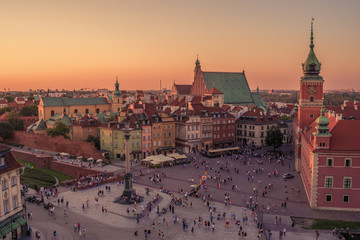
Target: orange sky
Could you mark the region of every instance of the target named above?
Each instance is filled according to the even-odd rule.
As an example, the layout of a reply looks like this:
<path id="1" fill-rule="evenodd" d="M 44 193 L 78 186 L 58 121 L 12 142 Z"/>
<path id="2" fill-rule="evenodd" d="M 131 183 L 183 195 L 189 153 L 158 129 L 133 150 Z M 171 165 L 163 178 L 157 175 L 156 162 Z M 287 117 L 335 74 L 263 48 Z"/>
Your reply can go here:
<path id="1" fill-rule="evenodd" d="M 298 89 L 298 81 L 302 74 L 300 65 L 306 58 L 309 48 L 310 23 L 311 17 L 315 17 L 315 51 L 322 64 L 322 75 L 325 80 L 325 89 L 349 88 L 360 89 L 360 60 L 360 45 L 359 16 L 360 1 L 317 0 L 295 1 L 282 0 L 266 1 L 255 0 L 251 1 L 230 0 L 226 1 L 199 0 L 165 1 L 156 0 L 148 1 L 93 0 L 59 1 L 40 0 L 35 1 L 2 1 L 0 11 L 0 90 L 6 87 L 12 90 L 25 90 L 37 88 L 67 89 L 80 88 L 113 88 L 116 74 L 118 75 L 121 89 L 159 89 L 159 83 L 162 79 L 163 86 L 170 86 L 174 79 L 177 83 L 192 84 L 194 64 L 197 53 L 204 71 L 245 71 L 250 86 L 253 90 L 258 86 L 262 89 Z"/>

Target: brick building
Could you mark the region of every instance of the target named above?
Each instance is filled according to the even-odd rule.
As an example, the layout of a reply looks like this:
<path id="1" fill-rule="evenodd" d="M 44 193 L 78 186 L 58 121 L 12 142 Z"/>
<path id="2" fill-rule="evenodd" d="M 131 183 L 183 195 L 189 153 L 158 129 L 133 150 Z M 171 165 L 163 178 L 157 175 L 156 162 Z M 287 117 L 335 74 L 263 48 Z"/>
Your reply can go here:
<path id="1" fill-rule="evenodd" d="M 360 177 L 359 173 L 360 161 L 360 134 L 360 118 L 359 103 L 346 103 L 342 106 L 336 107 L 325 107 L 323 104 L 323 85 L 324 81 L 320 74 L 321 65 L 314 52 L 313 35 L 313 24 L 311 24 L 311 36 L 310 51 L 303 67 L 304 76 L 300 80 L 300 94 L 299 105 L 294 116 L 294 132 L 295 166 L 297 171 L 299 171 L 304 185 L 309 204 L 311 208 L 341 210 L 360 211 L 360 202 L 356 200 L 360 198 Z"/>

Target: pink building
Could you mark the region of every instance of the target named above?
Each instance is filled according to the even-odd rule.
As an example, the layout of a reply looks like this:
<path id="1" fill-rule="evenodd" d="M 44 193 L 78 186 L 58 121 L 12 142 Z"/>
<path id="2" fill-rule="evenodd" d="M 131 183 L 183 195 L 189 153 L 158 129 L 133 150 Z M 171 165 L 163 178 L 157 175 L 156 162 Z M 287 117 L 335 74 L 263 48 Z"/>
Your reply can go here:
<path id="1" fill-rule="evenodd" d="M 294 119 L 294 132 L 295 164 L 296 170 L 300 172 L 310 206 L 312 208 L 336 210 L 343 210 L 360 211 L 360 206 L 360 169 L 360 113 L 359 108 L 360 104 L 357 102 L 352 103 L 346 102 L 342 106 L 330 107 L 324 107 L 323 102 L 323 79 L 320 75 L 321 65 L 314 52 L 313 35 L 313 30 L 311 24 L 311 37 L 310 52 L 303 66 L 304 75 L 300 81 L 300 94 L 299 105 L 296 111 Z"/>

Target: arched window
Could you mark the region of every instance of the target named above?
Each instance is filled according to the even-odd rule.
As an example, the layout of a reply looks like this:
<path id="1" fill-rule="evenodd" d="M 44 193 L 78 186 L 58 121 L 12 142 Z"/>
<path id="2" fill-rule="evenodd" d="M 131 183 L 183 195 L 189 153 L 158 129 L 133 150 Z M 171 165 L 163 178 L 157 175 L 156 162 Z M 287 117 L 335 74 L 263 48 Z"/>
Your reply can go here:
<path id="1" fill-rule="evenodd" d="M 51 110 L 51 116 L 54 116 L 55 114 L 54 110 Z"/>
<path id="2" fill-rule="evenodd" d="M 312 96 L 310 96 L 310 102 L 314 102 L 314 97 Z"/>
<path id="3" fill-rule="evenodd" d="M 78 109 L 74 109 L 74 113 L 77 114 L 78 113 Z"/>
<path id="4" fill-rule="evenodd" d="M 120 103 L 120 99 L 116 99 L 118 100 L 118 103 Z"/>
<path id="5" fill-rule="evenodd" d="M 100 109 L 98 107 L 96 110 L 96 113 L 100 113 Z"/>
<path id="6" fill-rule="evenodd" d="M 85 109 L 85 114 L 88 114 L 89 113 L 89 109 Z"/>

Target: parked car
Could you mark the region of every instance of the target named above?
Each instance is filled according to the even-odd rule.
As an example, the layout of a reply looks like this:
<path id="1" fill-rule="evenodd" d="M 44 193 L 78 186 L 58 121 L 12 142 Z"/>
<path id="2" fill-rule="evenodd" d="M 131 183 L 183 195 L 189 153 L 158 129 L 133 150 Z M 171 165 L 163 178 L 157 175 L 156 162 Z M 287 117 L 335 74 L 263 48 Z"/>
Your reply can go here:
<path id="1" fill-rule="evenodd" d="M 25 198 L 26 201 L 34 203 L 36 200 L 36 196 L 31 195 Z"/>
<path id="2" fill-rule="evenodd" d="M 283 179 L 290 179 L 294 178 L 294 175 L 289 173 L 287 173 L 283 175 Z"/>

